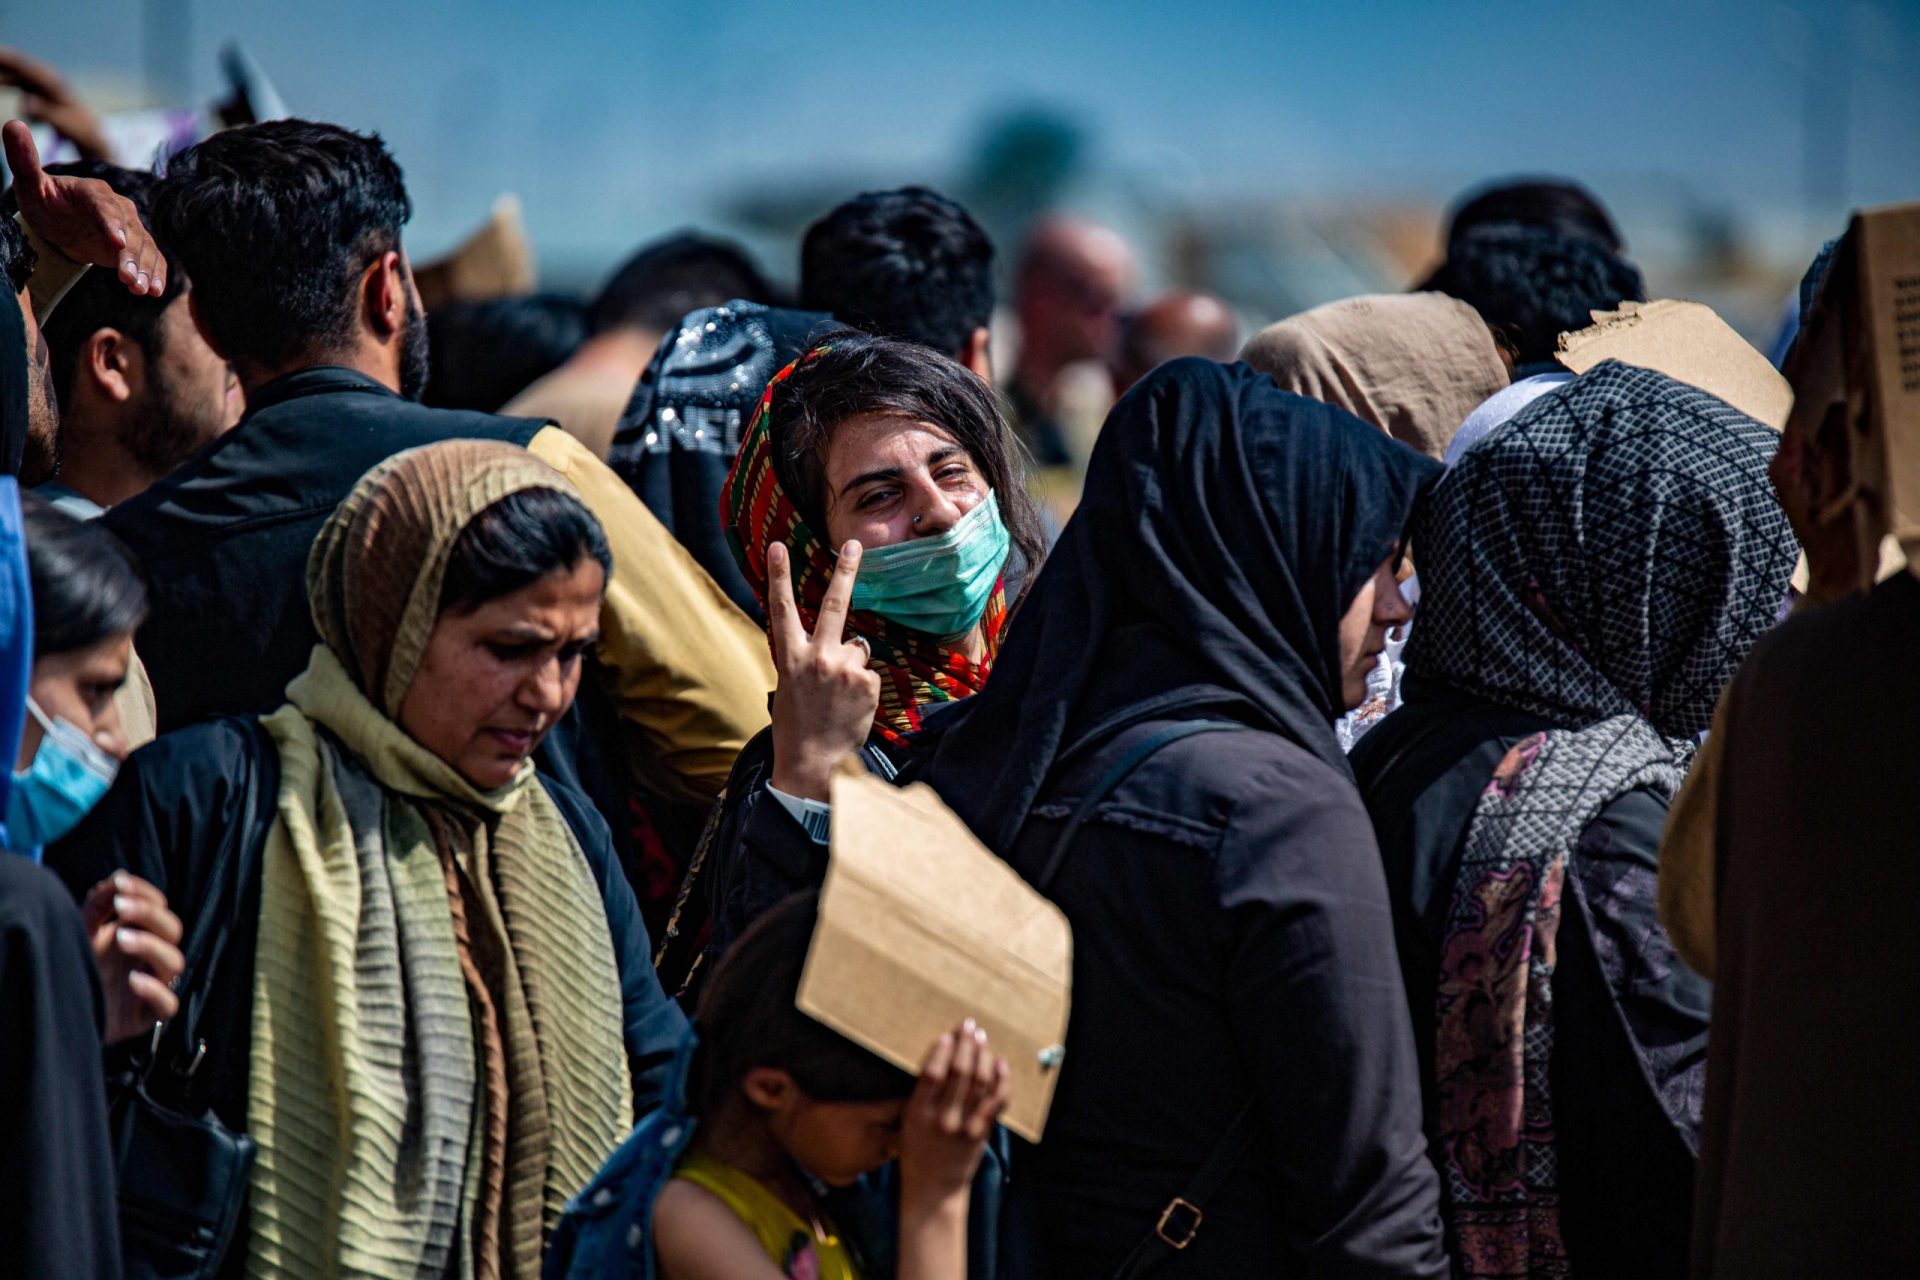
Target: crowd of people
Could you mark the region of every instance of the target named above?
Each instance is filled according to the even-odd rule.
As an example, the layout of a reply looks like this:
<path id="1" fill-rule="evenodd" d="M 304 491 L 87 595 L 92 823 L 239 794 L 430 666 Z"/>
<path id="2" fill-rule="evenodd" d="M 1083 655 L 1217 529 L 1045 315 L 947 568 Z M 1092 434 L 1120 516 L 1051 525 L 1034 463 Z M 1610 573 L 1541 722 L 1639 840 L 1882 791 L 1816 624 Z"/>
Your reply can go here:
<path id="1" fill-rule="evenodd" d="M 1920 1128 L 1904 1026 L 1920 973 L 1899 918 L 1915 895 L 1916 798 L 1899 784 L 1920 584 L 1904 564 L 1876 585 L 1857 548 L 1903 530 L 1847 466 L 1850 431 L 1764 422 L 1686 380 L 1612 359 L 1575 375 L 1559 340 L 1647 293 L 1618 227 L 1590 191 L 1561 179 L 1496 182 L 1454 208 L 1440 265 L 1406 292 L 1341 299 L 1245 335 L 1231 306 L 1205 293 L 1140 296 L 1134 251 L 1106 226 L 1048 214 L 1008 261 L 961 204 L 924 186 L 853 194 L 806 230 L 790 295 L 735 243 L 690 231 L 642 246 L 588 303 L 553 294 L 422 302 L 402 232 L 412 208 L 400 165 L 377 135 L 287 118 L 226 128 L 136 172 L 72 124 L 87 159 L 44 167 L 24 123 L 8 123 L 0 255 L 18 302 L 0 312 L 0 737 L 17 761 L 0 782 L 0 1270 L 31 1277 L 859 1278 L 1869 1276 L 1920 1267 Z M 997 1125 L 1011 1087 L 988 996 L 907 1072 L 796 1007 L 831 855 L 833 780 L 848 770 L 925 785 L 1072 924 L 1072 1014 L 1046 1134 L 1030 1144 Z M 1802 292 L 1802 337 L 1840 305 L 1822 272 Z"/>

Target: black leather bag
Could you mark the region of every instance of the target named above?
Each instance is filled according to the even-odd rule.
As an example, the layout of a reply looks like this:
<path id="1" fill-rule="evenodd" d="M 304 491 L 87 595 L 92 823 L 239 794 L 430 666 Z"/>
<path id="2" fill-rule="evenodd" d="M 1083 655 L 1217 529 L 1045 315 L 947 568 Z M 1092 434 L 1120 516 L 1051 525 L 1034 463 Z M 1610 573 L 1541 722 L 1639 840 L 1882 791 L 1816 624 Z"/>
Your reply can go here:
<path id="1" fill-rule="evenodd" d="M 179 988 L 181 1006 L 174 1019 L 157 1029 L 148 1050 L 109 1081 L 109 1126 L 116 1162 L 124 1280 L 213 1280 L 219 1270 L 246 1203 L 250 1174 L 257 1148 L 252 1138 L 229 1130 L 208 1108 L 190 1103 L 191 1079 L 207 1049 L 197 1030 L 241 897 L 242 870 L 253 851 L 258 785 L 248 786 L 243 821 L 229 830 L 213 866 L 184 952 L 185 966 Z"/>

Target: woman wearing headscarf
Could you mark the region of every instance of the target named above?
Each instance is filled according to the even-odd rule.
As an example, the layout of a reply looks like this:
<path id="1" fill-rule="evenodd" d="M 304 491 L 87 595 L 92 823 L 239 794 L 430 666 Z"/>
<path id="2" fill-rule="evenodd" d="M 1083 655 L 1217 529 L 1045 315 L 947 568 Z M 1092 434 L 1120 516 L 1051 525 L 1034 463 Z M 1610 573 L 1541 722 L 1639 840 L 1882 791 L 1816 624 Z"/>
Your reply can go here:
<path id="1" fill-rule="evenodd" d="M 367 473 L 322 529 L 308 562 L 308 588 L 320 641 L 281 709 L 261 720 L 225 718 L 167 735 L 134 756 L 105 803 L 57 852 L 69 881 L 91 882 L 101 864 L 130 866 L 173 894 L 184 917 L 220 911 L 227 940 L 202 1008 L 194 1101 L 258 1143 L 244 1222 L 222 1274 L 533 1277 L 559 1212 L 628 1131 L 637 1098 L 649 1100 L 685 1025 L 654 979 L 632 894 L 611 858 L 605 829 L 580 796 L 537 775 L 529 757 L 571 700 L 595 632 L 610 559 L 600 527 L 562 477 L 521 449 L 495 442 L 453 441 L 402 452 Z M 241 868 L 223 900 L 206 901 L 211 868 L 234 841 Z"/>
<path id="2" fill-rule="evenodd" d="M 935 718 L 917 768 L 985 843 L 1061 905 L 1074 929 L 1073 1011 L 1046 1140 L 1012 1182 L 1053 1276 L 1106 1277 L 1158 1229 L 1169 1241 L 1158 1275 L 1444 1276 L 1437 1188 L 1419 1127 L 1417 1079 L 1376 847 L 1332 724 L 1359 699 L 1387 629 L 1407 616 L 1393 575 L 1409 513 L 1441 468 L 1345 412 L 1283 392 L 1249 367 L 1182 358 L 1155 369 L 1114 407 L 1091 458 L 1085 497 L 1029 592 L 986 691 Z M 1091 811 L 1050 879 L 1044 865 L 1084 796 L 1159 735 L 1203 719 L 1229 723 L 1155 750 Z M 1183 1201 L 1230 1131 L 1248 1144 L 1195 1214 Z"/>
<path id="3" fill-rule="evenodd" d="M 818 886 L 826 872 L 827 786 L 834 767 L 850 753 L 875 775 L 893 778 L 929 708 L 977 694 L 994 666 L 1008 612 L 1008 574 L 1041 557 L 1040 525 L 1024 490 L 1011 437 L 987 385 L 963 366 L 915 344 L 848 333 L 837 335 L 773 376 L 722 492 L 722 516 L 741 568 L 767 614 L 779 685 L 772 700 L 772 727 L 750 742 L 736 763 L 692 878 L 690 902 L 711 914 L 707 955 L 717 957 L 749 922 L 791 893 Z M 677 928 L 680 939 L 697 943 L 699 928 L 684 911 Z M 669 961 L 669 981 L 686 966 Z"/>
<path id="4" fill-rule="evenodd" d="M 1419 624 L 1407 651 L 1406 703 L 1357 746 L 1352 763 L 1380 838 L 1421 1061 L 1433 1154 L 1448 1190 L 1450 1240 L 1464 1276 L 1684 1275 L 1711 989 L 1680 963 L 1655 916 L 1658 851 L 1664 817 L 1722 687 L 1776 614 L 1798 551 L 1766 476 L 1778 434 L 1712 396 L 1655 372 L 1609 362 L 1541 396 L 1463 455 L 1413 526 L 1424 586 Z"/>

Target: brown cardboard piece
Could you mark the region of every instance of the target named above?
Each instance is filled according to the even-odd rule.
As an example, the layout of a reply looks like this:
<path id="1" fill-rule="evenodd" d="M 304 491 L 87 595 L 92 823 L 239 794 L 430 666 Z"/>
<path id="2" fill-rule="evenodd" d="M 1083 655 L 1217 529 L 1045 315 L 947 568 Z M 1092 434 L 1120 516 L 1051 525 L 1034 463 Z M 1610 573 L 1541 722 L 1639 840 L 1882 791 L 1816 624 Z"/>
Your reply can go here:
<path id="1" fill-rule="evenodd" d="M 1657 371 L 1712 394 L 1744 413 L 1779 430 L 1784 427 L 1793 402 L 1793 389 L 1769 361 L 1703 303 L 1663 299 L 1643 303 L 1626 302 L 1617 311 L 1592 313 L 1595 323 L 1589 328 L 1560 335 L 1557 361 L 1578 375 L 1609 359 Z"/>
<path id="2" fill-rule="evenodd" d="M 496 199 L 486 222 L 457 247 L 438 260 L 414 265 L 414 276 L 424 309 L 430 310 L 450 301 L 478 301 L 531 294 L 537 285 L 537 271 L 532 245 L 525 229 L 518 198 L 508 193 Z"/>
<path id="3" fill-rule="evenodd" d="M 1064 915 L 982 845 L 926 785 L 899 788 L 868 776 L 841 773 L 833 778 L 830 858 L 816 927 L 796 999 L 800 1010 L 912 1074 L 936 1038 L 970 1016 L 985 1028 L 995 1051 L 1009 1063 L 1011 1097 L 1001 1123 L 1029 1141 L 1040 1141 L 1063 1056 L 1070 998 L 1072 935 Z"/>

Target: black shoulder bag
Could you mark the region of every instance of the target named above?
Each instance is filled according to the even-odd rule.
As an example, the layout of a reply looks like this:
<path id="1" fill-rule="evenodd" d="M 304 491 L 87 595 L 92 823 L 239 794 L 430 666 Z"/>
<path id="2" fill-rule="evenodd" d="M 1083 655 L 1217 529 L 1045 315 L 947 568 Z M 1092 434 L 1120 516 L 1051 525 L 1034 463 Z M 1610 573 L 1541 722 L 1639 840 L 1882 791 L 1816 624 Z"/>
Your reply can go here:
<path id="1" fill-rule="evenodd" d="M 124 1280 L 212 1280 L 219 1269 L 245 1203 L 257 1145 L 248 1135 L 231 1132 L 207 1107 L 196 1114 L 186 1110 L 191 1078 L 207 1049 L 196 1032 L 243 896 L 240 891 L 253 839 L 260 785 L 258 776 L 249 777 L 241 822 L 228 830 L 217 855 L 184 950 L 185 967 L 179 984 L 180 1008 L 173 1020 L 156 1028 L 149 1052 L 109 1082 L 109 1127 L 116 1163 Z"/>
<path id="2" fill-rule="evenodd" d="M 1149 1273 L 1169 1256 L 1190 1246 L 1204 1220 L 1204 1207 L 1239 1165 L 1257 1132 L 1257 1115 L 1254 1101 L 1250 1098 L 1232 1119 L 1227 1130 L 1189 1183 L 1168 1201 L 1151 1230 L 1144 1235 L 1115 1272 L 1115 1280 L 1134 1280 Z M 1176 724 L 1142 741 L 1111 768 L 1084 797 L 1061 832 L 1032 885 L 1044 894 L 1063 866 L 1072 841 L 1098 804 L 1150 757 L 1172 743 L 1200 733 L 1246 728 L 1232 721 L 1200 720 Z"/>

